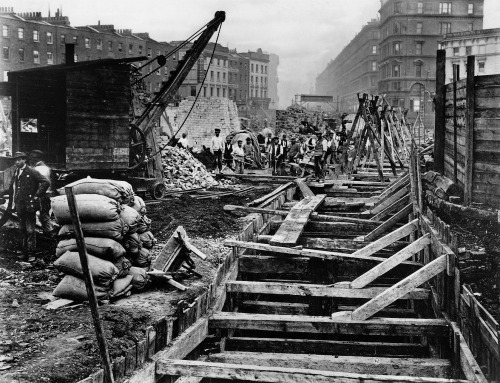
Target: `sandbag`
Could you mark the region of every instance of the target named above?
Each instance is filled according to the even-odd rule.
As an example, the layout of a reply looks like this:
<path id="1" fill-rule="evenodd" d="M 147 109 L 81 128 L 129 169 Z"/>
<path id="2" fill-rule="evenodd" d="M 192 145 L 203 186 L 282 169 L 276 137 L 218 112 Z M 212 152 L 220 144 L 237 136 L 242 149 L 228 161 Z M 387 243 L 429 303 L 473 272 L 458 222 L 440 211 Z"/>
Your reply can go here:
<path id="1" fill-rule="evenodd" d="M 104 222 L 82 223 L 82 229 L 85 236 L 96 237 L 108 238 L 113 239 L 118 241 L 122 240 L 124 236 L 128 231 L 128 226 L 120 219 L 114 221 Z M 62 226 L 58 234 L 63 237 L 74 237 L 75 235 L 74 228 L 72 224 L 67 224 Z"/>
<path id="2" fill-rule="evenodd" d="M 88 264 L 90 272 L 95 283 L 102 286 L 109 286 L 118 276 L 119 271 L 113 263 L 90 255 L 88 255 Z M 79 278 L 84 278 L 83 271 L 80 261 L 79 252 L 70 252 L 68 251 L 54 262 L 54 267 L 63 273 L 75 276 Z"/>
<path id="3" fill-rule="evenodd" d="M 88 300 L 87 292 L 86 290 L 85 281 L 72 275 L 66 275 L 54 290 L 52 294 L 56 297 L 74 300 L 79 301 L 83 301 Z M 108 287 L 100 286 L 95 283 L 94 289 L 97 300 L 104 300 L 109 299 L 109 296 L 111 285 Z"/>
<path id="4" fill-rule="evenodd" d="M 123 246 L 119 243 L 112 239 L 107 238 L 85 237 L 85 243 L 86 249 L 89 254 L 112 262 L 124 256 L 126 252 Z M 68 251 L 78 251 L 76 239 L 73 238 L 60 241 L 57 246 L 56 251 L 56 256 L 59 257 Z"/>
<path id="5" fill-rule="evenodd" d="M 84 194 L 99 194 L 110 198 L 122 204 L 129 204 L 133 199 L 133 189 L 129 182 L 106 179 L 97 179 L 88 177 L 74 182 L 68 185 L 73 187 L 73 192 L 75 195 Z M 59 189 L 60 194 L 64 194 L 64 189 Z"/>
<path id="6" fill-rule="evenodd" d="M 136 256 L 132 258 L 132 262 L 133 266 L 144 267 L 149 267 L 151 263 L 152 257 L 148 249 L 142 247 Z"/>
<path id="7" fill-rule="evenodd" d="M 103 222 L 116 220 L 120 217 L 120 213 L 122 209 L 120 204 L 114 200 L 105 196 L 93 194 L 83 194 L 74 196 L 77 204 L 79 216 L 81 222 Z M 62 195 L 51 198 L 51 206 L 55 216 L 56 220 L 59 224 L 64 224 L 72 222 L 66 195 Z"/>
<path id="8" fill-rule="evenodd" d="M 134 203 L 132 207 L 139 213 L 143 216 L 146 212 L 146 205 L 144 201 L 141 197 L 135 195 L 134 198 Z"/>
<path id="9" fill-rule="evenodd" d="M 147 216 L 143 215 L 140 219 L 138 223 L 136 232 L 140 234 L 150 230 L 151 226 L 151 218 L 150 220 Z"/>
<path id="10" fill-rule="evenodd" d="M 127 256 L 131 257 L 135 257 L 138 254 L 142 247 L 142 243 L 141 242 L 138 234 L 136 233 L 131 233 L 133 234 L 128 233 L 124 238 L 122 242 L 124 247 L 126 251 Z"/>
<path id="11" fill-rule="evenodd" d="M 117 279 L 114 281 L 112 289 L 110 293 L 110 297 L 116 297 L 124 294 L 132 288 L 131 283 L 133 279 L 133 275 L 128 275 L 124 277 Z"/>
<path id="12" fill-rule="evenodd" d="M 147 231 L 145 232 L 140 234 L 139 237 L 143 247 L 150 249 L 156 244 L 156 240 L 151 231 Z"/>
<path id="13" fill-rule="evenodd" d="M 145 269 L 138 267 L 132 266 L 128 272 L 128 275 L 132 275 L 133 277 L 131 284 L 136 289 L 141 290 L 145 287 L 148 280 L 148 276 L 145 270 Z"/>
<path id="14" fill-rule="evenodd" d="M 120 213 L 120 218 L 128 225 L 129 229 L 129 233 L 135 233 L 137 230 L 141 216 L 136 210 L 131 207 L 126 205 L 122 205 L 122 210 Z"/>
<path id="15" fill-rule="evenodd" d="M 132 264 L 130 260 L 125 257 L 120 257 L 120 258 L 114 261 L 113 264 L 116 267 L 118 271 L 118 278 L 122 278 L 127 275 L 128 275 L 129 271 L 132 266 Z"/>

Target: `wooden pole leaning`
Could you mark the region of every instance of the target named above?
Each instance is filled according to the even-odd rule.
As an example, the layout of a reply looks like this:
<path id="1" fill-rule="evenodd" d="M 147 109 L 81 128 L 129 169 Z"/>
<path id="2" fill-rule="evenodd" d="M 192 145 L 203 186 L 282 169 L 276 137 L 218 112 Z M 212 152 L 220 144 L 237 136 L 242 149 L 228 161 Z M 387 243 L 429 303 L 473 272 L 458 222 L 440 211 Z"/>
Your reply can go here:
<path id="1" fill-rule="evenodd" d="M 102 325 L 99 315 L 97 299 L 95 294 L 93 281 L 88 264 L 88 260 L 82 227 L 79 217 L 77 206 L 72 187 L 65 187 L 65 191 L 74 228 L 78 251 L 83 273 L 90 307 L 100 353 L 105 378 L 107 383 L 114 383 L 112 368 Z"/>

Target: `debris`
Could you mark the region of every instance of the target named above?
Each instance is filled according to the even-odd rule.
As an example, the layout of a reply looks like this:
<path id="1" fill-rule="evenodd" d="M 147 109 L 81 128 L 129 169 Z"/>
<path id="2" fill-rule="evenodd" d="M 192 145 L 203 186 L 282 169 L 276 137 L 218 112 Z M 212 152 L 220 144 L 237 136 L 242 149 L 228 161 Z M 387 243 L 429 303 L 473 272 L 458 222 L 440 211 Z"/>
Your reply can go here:
<path id="1" fill-rule="evenodd" d="M 20 305 L 17 299 L 14 299 L 11 305 L 12 307 L 16 308 L 20 306 Z"/>

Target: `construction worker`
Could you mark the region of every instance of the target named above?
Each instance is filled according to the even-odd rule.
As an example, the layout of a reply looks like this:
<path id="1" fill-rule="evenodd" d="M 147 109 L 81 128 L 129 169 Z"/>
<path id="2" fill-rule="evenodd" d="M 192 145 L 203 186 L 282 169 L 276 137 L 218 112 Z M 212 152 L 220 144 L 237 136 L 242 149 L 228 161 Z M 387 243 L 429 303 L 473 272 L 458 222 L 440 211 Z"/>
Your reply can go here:
<path id="1" fill-rule="evenodd" d="M 297 166 L 296 162 L 300 155 L 302 150 L 301 145 L 297 142 L 296 138 L 292 138 L 291 141 L 291 145 L 289 150 L 287 154 L 287 161 L 289 162 L 290 166 L 290 174 L 292 175 L 296 175 L 297 171 L 296 166 L 297 168 Z"/>
<path id="2" fill-rule="evenodd" d="M 255 159 L 255 149 L 252 143 L 252 141 L 250 137 L 248 137 L 247 136 L 245 145 L 243 147 L 245 158 L 245 163 L 248 164 L 253 164 Z"/>
<path id="3" fill-rule="evenodd" d="M 180 138 L 177 144 L 179 148 L 182 148 L 187 150 L 189 149 L 189 145 L 187 137 L 187 133 L 183 133 L 182 136 L 181 140 Z"/>
<path id="4" fill-rule="evenodd" d="M 224 139 L 220 135 L 221 130 L 219 128 L 215 128 L 215 134 L 211 140 L 210 150 L 214 156 L 213 167 L 213 172 L 216 173 L 222 171 L 222 158 L 224 151 Z"/>
<path id="5" fill-rule="evenodd" d="M 279 143 L 279 139 L 278 137 L 274 137 L 271 145 L 269 149 L 270 151 L 270 166 L 272 170 L 272 175 L 281 175 L 282 171 L 283 159 L 283 150 L 280 144 Z"/>
<path id="6" fill-rule="evenodd" d="M 265 139 L 265 151 L 267 155 L 267 159 L 269 164 L 269 167 L 271 167 L 270 162 L 271 164 L 270 152 L 270 148 L 273 142 L 272 134 L 270 133 L 268 133 L 266 138 Z"/>
<path id="7" fill-rule="evenodd" d="M 323 182 L 323 170 L 322 168 L 327 150 L 327 144 L 326 139 L 324 139 L 322 131 L 317 131 L 316 134 L 317 137 L 314 148 L 314 158 L 315 176 L 317 181 Z"/>
<path id="8" fill-rule="evenodd" d="M 51 168 L 46 165 L 42 160 L 43 156 L 43 152 L 39 150 L 34 150 L 30 152 L 30 161 L 33 167 L 37 171 L 50 181 L 50 185 L 45 194 L 40 197 L 40 212 L 39 217 L 43 232 L 47 235 L 53 235 L 54 228 L 54 224 L 50 218 L 50 214 L 51 204 L 50 197 L 55 195 L 54 190 L 52 183 L 52 173 Z"/>
<path id="9" fill-rule="evenodd" d="M 23 259 L 30 261 L 35 261 L 34 255 L 36 248 L 35 226 L 36 224 L 36 212 L 40 207 L 40 198 L 44 196 L 50 185 L 50 181 L 36 170 L 26 164 L 27 154 L 23 152 L 16 152 L 13 157 L 17 168 L 12 179 L 8 189 L 0 192 L 3 196 L 7 191 L 12 201 L 12 207 L 17 212 L 22 241 L 22 251 L 24 255 Z"/>
<path id="10" fill-rule="evenodd" d="M 286 134 L 283 134 L 282 137 L 281 141 L 280 139 L 280 144 L 283 150 L 283 157 L 286 158 L 287 156 L 288 148 L 289 146 Z"/>
<path id="11" fill-rule="evenodd" d="M 231 138 L 228 136 L 224 145 L 224 157 L 225 165 L 233 171 L 235 171 L 235 169 L 233 165 L 233 145 L 231 141 Z"/>
<path id="12" fill-rule="evenodd" d="M 233 153 L 235 161 L 235 169 L 236 173 L 241 174 L 245 173 L 244 172 L 245 154 L 243 146 L 243 142 L 242 140 L 238 140 L 237 142 L 237 146 L 234 148 Z"/>

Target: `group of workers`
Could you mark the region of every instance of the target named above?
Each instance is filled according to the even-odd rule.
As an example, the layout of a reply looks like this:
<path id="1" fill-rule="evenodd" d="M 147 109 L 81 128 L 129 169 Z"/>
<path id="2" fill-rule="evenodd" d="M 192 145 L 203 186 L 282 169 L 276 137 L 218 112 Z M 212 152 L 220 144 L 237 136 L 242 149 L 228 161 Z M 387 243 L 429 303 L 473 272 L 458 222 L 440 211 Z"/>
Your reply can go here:
<path id="1" fill-rule="evenodd" d="M 28 154 L 23 152 L 16 152 L 12 157 L 15 163 L 16 168 L 8 188 L 0 191 L 0 195 L 8 194 L 10 209 L 16 212 L 18 217 L 22 243 L 22 250 L 17 251 L 22 255 L 22 259 L 30 261 L 35 260 L 36 244 L 35 230 L 36 222 L 36 212 L 40 211 L 40 221 L 44 233 L 48 235 L 53 235 L 56 228 L 50 217 L 50 198 L 53 193 L 51 182 L 51 169 L 42 161 L 43 153 L 39 150 L 34 150 Z"/>

